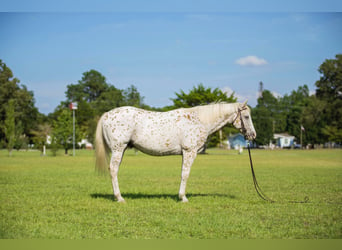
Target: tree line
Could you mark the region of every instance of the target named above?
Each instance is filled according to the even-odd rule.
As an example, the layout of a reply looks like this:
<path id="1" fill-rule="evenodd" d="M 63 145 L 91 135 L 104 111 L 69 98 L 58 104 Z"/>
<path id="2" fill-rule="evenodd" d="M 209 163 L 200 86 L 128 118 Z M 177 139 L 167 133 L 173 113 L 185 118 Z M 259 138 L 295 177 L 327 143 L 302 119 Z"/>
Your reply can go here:
<path id="1" fill-rule="evenodd" d="M 341 146 L 342 138 L 342 54 L 338 54 L 335 59 L 326 59 L 320 66 L 318 70 L 321 75 L 320 79 L 315 82 L 316 90 L 315 94 L 310 95 L 310 93 L 307 85 L 299 86 L 297 90 L 293 90 L 290 94 L 286 94 L 285 96 L 276 98 L 269 90 L 264 90 L 260 92 L 256 107 L 252 109 L 252 115 L 255 127 L 258 134 L 256 140 L 257 144 L 261 145 L 265 145 L 272 141 L 274 133 L 279 133 L 286 132 L 296 137 L 298 144 L 301 132 L 302 134 L 302 141 L 304 146 L 307 145 L 323 144 L 327 142 L 334 142 Z"/>
<path id="2" fill-rule="evenodd" d="M 7 148 L 10 152 L 14 149 L 26 148 L 30 144 L 37 148 L 41 149 L 45 146 L 47 136 L 50 136 L 50 146 L 54 153 L 60 148 L 64 148 L 66 153 L 71 146 L 72 130 L 72 112 L 68 109 L 70 102 L 78 102 L 76 121 L 76 137 L 78 142 L 83 138 L 93 143 L 95 130 L 98 119 L 103 113 L 116 107 L 128 105 L 156 111 L 166 111 L 183 107 L 191 107 L 221 101 L 232 103 L 237 100 L 233 93 L 228 96 L 219 89 L 206 88 L 202 83 L 194 87 L 186 93 L 182 90 L 172 98 L 173 105 L 160 108 L 150 107 L 144 103 L 144 98 L 133 84 L 126 89 L 120 89 L 109 83 L 101 73 L 93 69 L 83 73 L 82 78 L 77 83 L 68 85 L 65 94 L 65 100 L 61 101 L 54 111 L 47 115 L 41 114 L 35 106 L 34 92 L 30 91 L 15 78 L 12 70 L 0 59 L 0 116 L 1 121 L 0 132 L 0 148 Z M 306 130 L 303 134 L 303 145 L 320 144 L 331 141 L 338 143 L 342 143 L 342 55 L 338 54 L 335 59 L 327 59 L 320 66 L 318 70 L 321 76 L 315 83 L 317 88 L 315 94 L 310 95 L 307 85 L 301 86 L 282 97 L 275 97 L 270 90 L 261 90 L 258 98 L 256 107 L 252 108 L 252 118 L 258 135 L 255 142 L 259 145 L 265 145 L 272 141 L 274 133 L 286 132 L 299 138 L 302 129 Z M 220 140 L 218 132 L 209 138 L 207 146 L 216 146 Z M 223 130 L 224 135 L 238 132 L 231 126 L 226 126 Z"/>

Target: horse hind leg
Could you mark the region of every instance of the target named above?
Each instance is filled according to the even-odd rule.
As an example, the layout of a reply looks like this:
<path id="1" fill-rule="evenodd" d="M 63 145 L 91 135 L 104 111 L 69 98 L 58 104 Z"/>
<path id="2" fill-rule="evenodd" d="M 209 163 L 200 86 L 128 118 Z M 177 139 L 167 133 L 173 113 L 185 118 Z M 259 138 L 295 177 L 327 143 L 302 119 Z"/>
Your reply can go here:
<path id="1" fill-rule="evenodd" d="M 126 147 L 121 148 L 123 149 L 113 151 L 112 154 L 112 156 L 110 162 L 110 172 L 112 180 L 113 192 L 118 202 L 125 202 L 125 201 L 122 197 L 120 192 L 118 180 L 118 173 L 121 162 L 123 155 L 124 151 Z"/>
<path id="2" fill-rule="evenodd" d="M 181 182 L 179 192 L 179 199 L 183 202 L 188 202 L 188 200 L 185 194 L 186 192 L 186 186 L 188 178 L 189 178 L 191 167 L 197 155 L 197 151 L 185 151 L 184 149 L 183 154 L 182 172 L 181 175 Z"/>

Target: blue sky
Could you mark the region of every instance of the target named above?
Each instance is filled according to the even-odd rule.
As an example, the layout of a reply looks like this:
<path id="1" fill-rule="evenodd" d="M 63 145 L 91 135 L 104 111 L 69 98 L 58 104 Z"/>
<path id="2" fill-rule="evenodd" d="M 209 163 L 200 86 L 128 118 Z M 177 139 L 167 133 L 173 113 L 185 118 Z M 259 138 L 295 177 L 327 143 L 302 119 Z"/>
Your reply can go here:
<path id="1" fill-rule="evenodd" d="M 66 85 L 74 83 L 81 79 L 83 72 L 94 69 L 102 73 L 109 83 L 122 90 L 133 84 L 145 98 L 145 104 L 159 108 L 173 103 L 169 100 L 182 89 L 186 92 L 200 83 L 210 87 L 235 92 L 240 101 L 247 99 L 251 105 L 255 107 L 259 82 L 263 81 L 264 87 L 278 95 L 287 94 L 306 83 L 312 91 L 316 90 L 314 84 L 319 78 L 318 68 L 324 60 L 342 52 L 342 13 L 322 12 L 253 12 L 181 11 L 118 11 L 76 12 L 71 7 L 71 11 L 45 12 L 22 12 L 0 12 L 0 57 L 12 70 L 15 76 L 34 93 L 37 107 L 45 114 L 53 111 L 60 101 L 65 100 Z"/>

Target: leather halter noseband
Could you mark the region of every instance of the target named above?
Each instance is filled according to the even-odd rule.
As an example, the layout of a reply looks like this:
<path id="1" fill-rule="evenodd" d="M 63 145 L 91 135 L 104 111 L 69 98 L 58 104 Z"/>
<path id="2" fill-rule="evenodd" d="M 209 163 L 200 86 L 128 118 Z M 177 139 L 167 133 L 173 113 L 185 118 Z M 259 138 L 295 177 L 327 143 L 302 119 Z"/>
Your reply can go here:
<path id="1" fill-rule="evenodd" d="M 232 123 L 234 126 L 234 124 L 239 117 L 240 117 L 241 124 L 241 128 L 245 126 L 244 125 L 243 121 L 241 117 L 241 113 L 243 110 L 247 110 L 247 107 L 246 106 L 242 108 L 239 107 L 237 113 L 237 114 Z"/>

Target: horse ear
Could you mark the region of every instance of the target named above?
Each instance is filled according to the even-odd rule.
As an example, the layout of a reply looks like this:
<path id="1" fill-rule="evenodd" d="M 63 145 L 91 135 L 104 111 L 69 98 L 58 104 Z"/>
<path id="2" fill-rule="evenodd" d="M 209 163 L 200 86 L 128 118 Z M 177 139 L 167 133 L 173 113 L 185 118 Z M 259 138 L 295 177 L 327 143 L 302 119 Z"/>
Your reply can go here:
<path id="1" fill-rule="evenodd" d="M 242 105 L 242 107 L 246 107 L 247 105 L 248 100 L 246 100 Z"/>

